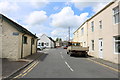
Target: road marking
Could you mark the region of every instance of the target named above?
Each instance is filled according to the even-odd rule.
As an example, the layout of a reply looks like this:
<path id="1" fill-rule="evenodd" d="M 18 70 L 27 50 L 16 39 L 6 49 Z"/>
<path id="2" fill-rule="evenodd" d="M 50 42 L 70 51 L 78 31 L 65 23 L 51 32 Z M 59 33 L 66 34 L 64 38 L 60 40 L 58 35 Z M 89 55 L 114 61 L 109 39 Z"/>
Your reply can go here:
<path id="1" fill-rule="evenodd" d="M 39 62 L 36 63 L 36 64 L 25 73 L 20 77 L 23 77 L 28 74 L 32 69 L 33 71 L 34 66 L 35 68 L 36 66 Z"/>
<path id="2" fill-rule="evenodd" d="M 13 78 L 14 79 L 22 76 L 22 77 L 29 73 L 39 62 L 36 62 L 34 63 L 25 70 L 25 71 Z"/>
<path id="3" fill-rule="evenodd" d="M 71 71 L 74 71 L 66 61 L 64 60 L 65 62 L 65 63 Z M 64 59 L 64 58 L 62 54 L 62 52 L 60 52 L 62 58 Z"/>
<path id="4" fill-rule="evenodd" d="M 88 60 L 98 64 L 108 68 L 114 71 L 119 72 L 120 72 L 120 70 L 116 69 L 106 65 L 93 60 L 89 59 L 86 60 Z"/>
<path id="5" fill-rule="evenodd" d="M 60 56 L 64 59 L 63 55 Z"/>
<path id="6" fill-rule="evenodd" d="M 66 61 L 65 62 L 65 63 L 71 71 L 74 71 Z"/>
<path id="7" fill-rule="evenodd" d="M 29 70 L 32 66 L 33 66 L 38 62 L 35 62 L 22 73 L 24 73 Z"/>
<path id="8" fill-rule="evenodd" d="M 22 74 L 21 74 L 17 75 L 17 76 L 12 79 L 14 80 L 16 78 L 20 77 Z"/>
<path id="9" fill-rule="evenodd" d="M 15 80 L 13 79 L 17 78 L 21 76 L 27 71 L 33 67 L 33 69 L 36 65 L 36 64 L 40 63 L 36 61 L 32 63 L 27 69 L 28 70 L 26 70 L 20 74 L 15 77 L 12 77 L 14 78 L 10 80 Z M 39 55 L 42 56 L 44 54 Z M 29 70 L 29 72 L 30 72 L 30 71 Z"/>

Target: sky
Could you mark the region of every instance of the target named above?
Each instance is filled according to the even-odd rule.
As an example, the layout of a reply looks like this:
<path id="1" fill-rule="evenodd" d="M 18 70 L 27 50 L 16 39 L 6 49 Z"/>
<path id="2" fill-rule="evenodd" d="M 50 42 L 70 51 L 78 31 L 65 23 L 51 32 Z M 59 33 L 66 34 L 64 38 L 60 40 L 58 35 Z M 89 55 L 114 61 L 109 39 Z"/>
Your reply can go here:
<path id="1" fill-rule="evenodd" d="M 68 27 L 70 27 L 71 39 L 73 38 L 73 34 L 76 29 L 85 21 L 96 13 L 100 10 L 107 4 L 112 0 L 0 0 L 0 13 L 6 16 L 24 27 L 30 31 L 34 34 L 38 34 L 37 35 L 39 38 L 42 34 L 46 34 L 48 36 L 54 38 L 52 39 L 61 38 L 64 40 L 68 40 Z"/>

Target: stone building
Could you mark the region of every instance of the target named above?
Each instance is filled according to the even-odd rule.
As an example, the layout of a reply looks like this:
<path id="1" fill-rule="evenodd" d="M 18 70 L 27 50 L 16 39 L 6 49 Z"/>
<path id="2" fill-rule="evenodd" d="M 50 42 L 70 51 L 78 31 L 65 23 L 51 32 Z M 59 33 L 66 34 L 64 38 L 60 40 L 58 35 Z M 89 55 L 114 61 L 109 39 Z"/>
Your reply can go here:
<path id="1" fill-rule="evenodd" d="M 26 29 L 20 25 L 10 19 L 5 16 L 1 14 L 0 15 L 0 58 L 10 58 L 8 59 L 19 60 L 17 59 L 23 58 L 29 55 L 31 55 L 35 53 L 36 53 L 37 49 L 37 37 Z"/>

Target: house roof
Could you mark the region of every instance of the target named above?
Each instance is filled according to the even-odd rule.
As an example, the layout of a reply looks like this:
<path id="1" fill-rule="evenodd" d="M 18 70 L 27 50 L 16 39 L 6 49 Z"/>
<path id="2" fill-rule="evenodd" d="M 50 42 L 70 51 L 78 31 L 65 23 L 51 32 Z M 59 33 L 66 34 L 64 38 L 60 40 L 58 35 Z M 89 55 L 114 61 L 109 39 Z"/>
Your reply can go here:
<path id="1" fill-rule="evenodd" d="M 52 41 L 55 42 L 51 37 L 49 37 L 45 34 L 44 33 L 41 37 L 45 35 L 47 37 Z"/>
<path id="2" fill-rule="evenodd" d="M 118 0 L 115 0 L 113 1 L 108 4 L 102 9 L 90 18 L 85 21 L 74 33 L 84 25 L 84 24 L 92 19 L 100 13 L 110 6 L 116 1 Z"/>
<path id="3" fill-rule="evenodd" d="M 52 41 L 55 42 L 51 37 L 47 37 Z"/>
<path id="4" fill-rule="evenodd" d="M 25 34 L 27 34 L 35 38 L 39 38 L 37 36 L 33 34 L 25 28 L 20 25 L 12 20 L 8 18 L 2 14 L 0 14 L 0 18 L 1 18 L 7 22 L 19 31 Z"/>

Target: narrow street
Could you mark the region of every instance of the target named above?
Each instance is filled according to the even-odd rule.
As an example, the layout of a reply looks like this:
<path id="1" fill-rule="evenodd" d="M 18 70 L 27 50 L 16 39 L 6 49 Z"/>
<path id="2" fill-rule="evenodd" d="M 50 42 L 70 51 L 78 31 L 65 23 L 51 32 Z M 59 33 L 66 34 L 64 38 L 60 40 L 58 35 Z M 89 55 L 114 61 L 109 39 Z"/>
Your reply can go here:
<path id="1" fill-rule="evenodd" d="M 90 58 L 80 57 L 70 57 L 70 56 L 66 54 L 66 50 L 64 49 L 47 49 L 43 51 L 44 53 L 38 60 L 36 65 L 32 68 L 27 71 L 27 69 L 23 70 L 23 72 L 21 72 L 21 76 L 19 72 L 19 75 L 15 78 L 118 78 L 118 72 L 112 70 L 103 66 L 93 62 L 89 60 L 88 59 Z M 22 73 L 25 72 L 24 74 Z"/>

